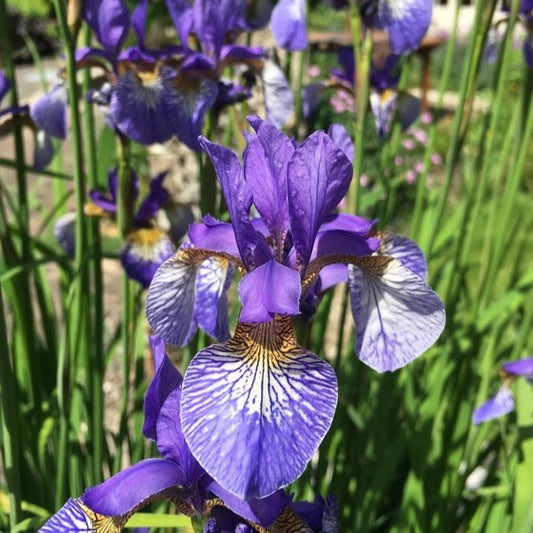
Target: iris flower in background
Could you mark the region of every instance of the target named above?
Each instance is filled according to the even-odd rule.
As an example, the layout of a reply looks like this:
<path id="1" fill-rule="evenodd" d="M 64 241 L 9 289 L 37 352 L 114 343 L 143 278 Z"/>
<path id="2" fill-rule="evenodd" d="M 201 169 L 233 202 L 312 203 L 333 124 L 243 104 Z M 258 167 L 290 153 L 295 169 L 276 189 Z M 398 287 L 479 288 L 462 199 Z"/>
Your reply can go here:
<path id="1" fill-rule="evenodd" d="M 155 272 L 159 266 L 175 252 L 175 247 L 165 232 L 155 224 L 155 218 L 158 212 L 169 200 L 169 194 L 163 185 L 166 171 L 153 178 L 150 183 L 150 191 L 140 204 L 134 216 L 133 227 L 119 253 L 122 265 L 128 276 L 138 282 L 145 288 L 149 285 Z M 88 215 L 99 216 L 103 213 L 114 215 L 117 210 L 116 200 L 118 172 L 114 169 L 108 172 L 108 181 L 109 193 L 105 194 L 97 190 L 90 191 L 90 196 L 93 203 L 88 205 L 86 209 Z M 54 236 L 64 251 L 71 256 L 74 256 L 75 246 L 74 232 L 75 226 L 75 213 L 68 213 L 57 219 L 54 230 Z M 138 180 L 136 173 L 132 171 L 131 176 L 133 193 L 135 201 L 139 193 Z"/>
<path id="2" fill-rule="evenodd" d="M 129 277 L 137 281 L 144 287 L 148 287 L 157 268 L 174 253 L 175 249 L 167 234 L 153 223 L 157 212 L 169 201 L 169 194 L 163 185 L 163 181 L 167 173 L 163 171 L 151 180 L 149 193 L 141 202 L 137 211 L 134 216 L 133 227 L 120 251 L 120 259 L 123 267 Z M 94 205 L 111 214 L 116 213 L 117 208 L 116 203 L 117 183 L 118 179 L 117 170 L 113 169 L 108 173 L 110 197 L 94 190 L 89 193 Z M 131 177 L 135 200 L 138 194 L 138 179 L 136 173 L 132 171 Z"/>
<path id="3" fill-rule="evenodd" d="M 124 470 L 97 486 L 87 489 L 80 498 L 70 500 L 40 529 L 38 533 L 56 533 L 62 531 L 105 531 L 111 533 L 120 532 L 131 515 L 150 503 L 167 498 L 176 506 L 179 513 L 205 521 L 204 532 L 226 533 L 262 531 L 271 526 L 276 531 L 321 531 L 322 523 L 335 522 L 335 506 L 331 500 L 324 501 L 319 499 L 314 503 L 292 502 L 292 497 L 280 490 L 262 500 L 253 499 L 245 501 L 232 495 L 203 470 L 191 453 L 184 438 L 180 425 L 183 378 L 167 357 L 163 340 L 152 336 L 150 340 L 154 359 L 155 375 L 146 393 L 144 405 L 145 420 L 143 430 L 144 436 L 156 443 L 161 458 L 146 459 Z"/>
<path id="4" fill-rule="evenodd" d="M 298 146 L 271 124 L 254 117 L 248 119 L 257 134 L 249 135 L 242 168 L 236 154 L 203 138 L 200 142 L 214 164 L 232 222 L 222 222 L 206 216 L 201 223 L 191 225 L 187 236 L 192 246 L 183 247 L 156 272 L 147 296 L 147 318 L 155 333 L 171 344 L 183 344 L 187 339 L 197 300 L 205 297 L 196 280 L 202 265 L 208 259 L 223 265 L 231 263 L 243 274 L 238 288 L 242 309 L 233 338 L 201 350 L 188 366 L 184 379 L 181 412 L 182 428 L 190 450 L 203 468 L 230 493 L 244 499 L 265 497 L 298 478 L 329 428 L 337 403 L 337 382 L 332 366 L 298 344 L 293 333 L 292 316 L 300 314 L 300 304 L 324 273 L 336 281 L 348 280 L 357 336 L 356 355 L 379 372 L 394 370 L 409 363 L 434 343 L 445 325 L 443 303 L 425 282 L 426 266 L 420 250 L 408 239 L 385 234 L 378 236 L 372 234 L 373 223 L 358 216 L 333 212 L 348 190 L 353 168 L 348 158 L 323 131 L 315 132 Z M 205 311 L 217 315 L 224 285 L 220 283 L 211 308 Z M 252 204 L 260 217 L 249 218 Z M 338 265 L 333 274 L 326 269 Z"/>
<path id="5" fill-rule="evenodd" d="M 509 387 L 514 380 L 520 377 L 525 377 L 533 386 L 533 358 L 525 358 L 519 360 L 503 363 L 501 373 L 504 383 L 495 396 L 488 400 L 474 411 L 473 416 L 473 421 L 475 425 L 500 417 L 513 411 L 515 406 L 513 393 Z"/>
<path id="6" fill-rule="evenodd" d="M 26 105 L 15 107 L 11 106 L 0 110 L 0 117 L 8 115 L 20 115 L 23 119 L 23 124 L 29 126 L 34 133 L 34 168 L 40 170 L 46 167 L 53 159 L 54 151 L 51 138 L 65 139 L 67 134 L 67 120 L 66 116 L 67 100 L 64 84 L 60 83 L 30 106 Z M 0 103 L 11 87 L 11 83 L 6 76 L 4 71 L 0 70 Z M 5 130 L 10 130 L 10 120 L 8 119 L 0 126 L 0 134 Z"/>
<path id="7" fill-rule="evenodd" d="M 295 51 L 304 50 L 307 46 L 308 42 L 307 38 L 306 15 L 306 9 L 305 0 L 280 0 L 273 9 L 271 20 L 271 27 L 273 35 L 277 45 L 289 51 Z"/>

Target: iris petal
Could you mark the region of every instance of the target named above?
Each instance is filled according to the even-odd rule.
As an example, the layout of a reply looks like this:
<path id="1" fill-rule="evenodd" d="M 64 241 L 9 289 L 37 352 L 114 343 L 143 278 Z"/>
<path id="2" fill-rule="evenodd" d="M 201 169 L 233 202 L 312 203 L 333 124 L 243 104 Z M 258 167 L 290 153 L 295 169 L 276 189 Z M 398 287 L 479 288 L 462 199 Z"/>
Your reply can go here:
<path id="1" fill-rule="evenodd" d="M 66 115 L 67 97 L 66 90 L 64 85 L 56 85 L 51 91 L 40 98 L 30 107 L 30 116 L 38 127 L 46 132 L 47 134 L 60 139 L 65 139 L 67 135 L 67 120 Z"/>
<path id="2" fill-rule="evenodd" d="M 288 82 L 282 70 L 273 61 L 266 61 L 262 70 L 261 77 L 263 84 L 263 89 L 267 120 L 279 128 L 284 126 L 292 112 L 294 105 L 294 98 Z"/>
<path id="3" fill-rule="evenodd" d="M 334 371 L 329 364 L 297 344 L 293 334 L 290 318 L 284 317 L 256 326 L 239 324 L 234 337 L 225 343 L 211 346 L 199 352 L 188 367 L 184 380 L 182 400 L 182 425 L 187 442 L 193 454 L 210 475 L 227 490 L 238 497 L 246 499 L 266 497 L 296 479 L 302 472 L 330 426 L 337 402 L 337 383 Z"/>
<path id="4" fill-rule="evenodd" d="M 499 417 L 509 413 L 514 410 L 514 399 L 512 391 L 504 385 L 493 398 L 491 398 L 474 411 L 473 416 L 473 421 L 476 425 Z"/>
<path id="5" fill-rule="evenodd" d="M 147 319 L 155 334 L 163 338 L 166 343 L 174 345 L 183 345 L 187 343 L 191 323 L 193 316 L 196 293 L 196 277 L 200 262 L 196 261 L 192 249 L 180 249 L 176 255 L 165 262 L 157 271 L 154 276 L 147 295 L 146 308 Z"/>
<path id="6" fill-rule="evenodd" d="M 11 88 L 11 84 L 9 80 L 5 74 L 4 71 L 0 70 L 0 103 L 6 94 L 10 89 Z"/>
<path id="7" fill-rule="evenodd" d="M 337 123 L 332 123 L 327 131 L 328 135 L 333 141 L 336 147 L 342 150 L 342 151 L 350 161 L 353 165 L 354 155 L 354 145 L 352 140 L 345 127 L 341 124 Z"/>
<path id="8" fill-rule="evenodd" d="M 34 148 L 34 155 L 33 164 L 35 169 L 40 170 L 44 169 L 53 159 L 54 155 L 54 149 L 52 141 L 49 135 L 43 130 L 38 130 L 35 135 Z"/>
<path id="9" fill-rule="evenodd" d="M 288 162 L 295 150 L 289 138 L 274 126 L 255 117 L 250 117 L 249 122 L 256 131 L 258 136 L 249 135 L 247 148 L 244 157 L 244 168 L 246 180 L 252 191 L 255 206 L 275 239 L 277 245 L 283 247 L 285 236 L 290 226 L 287 193 L 287 168 Z"/>
<path id="10" fill-rule="evenodd" d="M 121 531 L 126 520 L 121 517 L 110 516 L 106 516 L 96 513 L 89 508 L 79 499 L 70 498 L 61 509 L 50 518 L 37 533 L 79 532 L 100 531 L 105 531 L 109 533 L 117 533 Z"/>
<path id="11" fill-rule="evenodd" d="M 275 261 L 271 260 L 256 268 L 244 276 L 239 284 L 239 296 L 242 303 L 240 321 L 247 323 L 269 322 L 275 314 L 290 315 L 299 314 L 299 299 L 301 291 L 300 278 L 298 272 Z"/>
<path id="12" fill-rule="evenodd" d="M 427 266 L 426 261 L 422 252 L 415 242 L 406 237 L 390 233 L 378 233 L 380 241 L 379 255 L 394 257 L 401 262 L 403 266 L 411 271 L 423 280 L 427 281 Z"/>
<path id="13" fill-rule="evenodd" d="M 356 353 L 361 360 L 378 372 L 391 371 L 404 366 L 421 354 L 435 342 L 444 328 L 445 314 L 443 305 L 437 294 L 418 276 L 406 268 L 397 259 L 374 257 L 360 258 L 360 266 L 349 265 L 348 272 L 352 312 L 356 327 Z"/>
<path id="14" fill-rule="evenodd" d="M 533 376 L 533 358 L 526 358 L 518 360 L 504 363 L 503 368 L 506 372 L 513 375 L 522 376 Z"/>
<path id="15" fill-rule="evenodd" d="M 319 131 L 314 133 L 303 142 L 296 150 L 289 164 L 288 171 L 288 193 L 292 235 L 299 265 L 306 266 L 310 258 L 314 241 L 318 230 L 321 224 L 342 199 L 347 191 L 352 175 L 352 166 L 348 159 L 341 150 L 336 148 L 333 142 L 324 132 Z"/>
<path id="16" fill-rule="evenodd" d="M 108 516 L 126 516 L 155 499 L 163 492 L 178 485 L 183 485 L 186 481 L 182 472 L 174 462 L 163 459 L 146 459 L 116 474 L 101 484 L 86 490 L 81 499 L 88 506 L 95 512 Z"/>
<path id="17" fill-rule="evenodd" d="M 428 28 L 432 18 L 433 0 L 380 0 L 378 8 L 378 24 L 386 30 L 389 36 L 390 48 L 394 54 L 403 54 L 408 53 L 414 50 L 418 47 Z"/>
<path id="18" fill-rule="evenodd" d="M 278 46 L 291 51 L 304 50 L 307 46 L 306 15 L 305 0 L 280 0 L 273 9 L 271 17 L 271 23 L 272 33 Z"/>

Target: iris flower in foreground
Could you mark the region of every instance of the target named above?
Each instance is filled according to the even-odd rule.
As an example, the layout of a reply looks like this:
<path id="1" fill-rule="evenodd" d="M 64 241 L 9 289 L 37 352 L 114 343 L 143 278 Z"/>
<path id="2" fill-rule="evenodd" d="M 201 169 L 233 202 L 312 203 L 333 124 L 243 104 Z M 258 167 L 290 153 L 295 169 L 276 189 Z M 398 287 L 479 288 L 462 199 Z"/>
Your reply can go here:
<path id="1" fill-rule="evenodd" d="M 326 133 L 317 131 L 297 146 L 271 124 L 254 117 L 248 119 L 257 133 L 249 136 L 243 167 L 234 153 L 203 138 L 199 140 L 214 164 L 231 217 L 231 224 L 208 217 L 188 229 L 189 247 L 183 247 L 156 272 L 147 297 L 147 317 L 155 333 L 171 344 L 183 344 L 188 339 L 190 325 L 197 313 L 196 301 L 210 299 L 212 306 L 202 308 L 218 319 L 228 263 L 235 265 L 243 275 L 238 287 L 242 310 L 234 336 L 225 342 L 207 347 L 195 356 L 185 373 L 181 409 L 181 422 L 187 444 L 203 468 L 228 491 L 243 499 L 266 497 L 299 477 L 331 424 L 337 401 L 337 381 L 331 365 L 298 344 L 294 336 L 291 317 L 300 313 L 300 300 L 320 282 L 324 288 L 346 279 L 350 287 L 352 313 L 356 323 L 356 355 L 379 372 L 397 369 L 406 365 L 434 343 L 444 326 L 444 310 L 440 299 L 425 282 L 426 266 L 421 252 L 410 240 L 390 235 L 372 236 L 372 222 L 357 216 L 332 212 L 346 194 L 352 175 L 352 164 Z M 223 281 L 201 287 L 196 280 L 205 260 L 218 263 Z M 250 218 L 252 203 L 260 218 Z"/>
<path id="2" fill-rule="evenodd" d="M 309 533 L 316 530 L 314 524 L 335 520 L 328 502 L 305 503 L 291 502 L 292 497 L 280 490 L 265 499 L 244 501 L 230 494 L 206 473 L 191 454 L 184 439 L 180 425 L 180 401 L 183 378 L 167 357 L 164 342 L 156 337 L 150 337 L 154 359 L 155 375 L 146 395 L 144 404 L 145 418 L 143 432 L 146 437 L 156 442 L 161 458 L 146 459 L 113 476 L 101 484 L 86 490 L 80 498 L 71 499 L 40 529 L 38 533 L 81 532 L 90 531 L 112 533 L 120 532 L 132 514 L 154 501 L 168 499 L 177 507 L 178 512 L 204 523 L 204 532 L 228 533 L 265 532 L 267 527 L 272 531 L 294 531 Z"/>
<path id="3" fill-rule="evenodd" d="M 515 407 L 513 393 L 509 387 L 512 382 L 519 377 L 525 377 L 529 382 L 533 384 L 533 358 L 526 358 L 515 361 L 503 363 L 501 374 L 504 382 L 496 395 L 488 400 L 474 411 L 473 416 L 473 422 L 477 425 L 483 422 L 491 420 L 500 417 L 513 411 Z"/>

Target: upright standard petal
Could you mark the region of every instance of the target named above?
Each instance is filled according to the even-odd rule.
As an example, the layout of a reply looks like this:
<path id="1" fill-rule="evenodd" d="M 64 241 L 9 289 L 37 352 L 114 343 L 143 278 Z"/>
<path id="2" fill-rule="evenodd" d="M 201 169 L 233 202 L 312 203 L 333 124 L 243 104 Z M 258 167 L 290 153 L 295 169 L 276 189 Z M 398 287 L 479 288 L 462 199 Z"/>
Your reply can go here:
<path id="1" fill-rule="evenodd" d="M 64 85 L 60 84 L 55 86 L 51 91 L 40 98 L 30 107 L 30 116 L 38 127 L 46 132 L 47 134 L 60 139 L 65 139 L 67 135 L 67 115 L 66 111 L 67 103 L 67 93 Z"/>
<path id="2" fill-rule="evenodd" d="M 443 305 L 437 294 L 418 276 L 406 268 L 397 260 L 387 257 L 372 256 L 367 258 L 359 258 L 358 263 L 349 266 L 348 275 L 352 313 L 356 326 L 356 354 L 364 362 L 378 372 L 393 371 L 406 365 L 420 355 L 434 343 L 444 328 L 445 320 L 445 313 Z"/>
<path id="3" fill-rule="evenodd" d="M 239 320 L 245 323 L 258 323 L 271 321 L 276 314 L 285 315 L 294 315 L 299 314 L 299 301 L 301 290 L 300 277 L 297 271 L 272 260 L 258 267 L 243 277 L 239 284 L 239 296 L 242 303 L 241 315 Z"/>
<path id="4" fill-rule="evenodd" d="M 490 399 L 475 410 L 473 414 L 473 423 L 477 425 L 483 422 L 494 419 L 509 413 L 514 410 L 514 397 L 512 392 L 507 386 L 502 386 L 494 397 Z"/>
<path id="5" fill-rule="evenodd" d="M 327 134 L 333 141 L 336 147 L 342 150 L 342 151 L 350 161 L 353 165 L 354 155 L 354 145 L 352 140 L 345 127 L 341 124 L 337 123 L 330 124 Z"/>
<path id="6" fill-rule="evenodd" d="M 128 34 L 129 28 L 129 13 L 126 5 L 123 0 L 83 0 L 83 16 L 95 33 L 96 37 L 109 55 L 116 57 L 121 49 Z"/>
<path id="7" fill-rule="evenodd" d="M 165 0 L 170 16 L 176 28 L 182 47 L 187 47 L 187 43 L 188 37 L 193 28 L 194 19 L 192 2 L 189 0 Z"/>
<path id="8" fill-rule="evenodd" d="M 343 152 L 336 148 L 332 140 L 321 130 L 310 135 L 296 150 L 288 166 L 288 196 L 290 212 L 291 230 L 297 257 L 297 264 L 305 269 L 310 258 L 315 238 L 320 225 L 343 198 L 348 188 L 352 175 L 352 165 Z"/>
<path id="9" fill-rule="evenodd" d="M 280 260 L 279 253 L 282 253 L 285 237 L 290 227 L 287 193 L 287 165 L 295 150 L 293 145 L 289 138 L 273 125 L 256 117 L 251 117 L 247 119 L 258 134 L 248 136 L 248 145 L 244 155 L 244 172 L 246 180 L 252 191 L 254 204 L 265 222 L 279 249 L 276 251 Z"/>
<path id="10" fill-rule="evenodd" d="M 174 345 L 183 345 L 188 342 L 189 332 L 193 316 L 196 293 L 196 278 L 198 269 L 203 259 L 196 257 L 195 249 L 183 248 L 178 251 L 176 255 L 167 260 L 156 272 L 150 285 L 146 302 L 146 313 L 148 321 L 155 334 L 163 338 L 166 343 Z"/>
<path id="11" fill-rule="evenodd" d="M 307 46 L 306 15 L 306 11 L 305 0 L 280 0 L 273 9 L 271 19 L 271 23 L 272 33 L 277 44 L 283 48 L 292 51 L 304 50 Z"/>
<path id="12" fill-rule="evenodd" d="M 408 53 L 417 49 L 428 28 L 432 18 L 433 0 L 379 0 L 377 19 L 377 23 L 386 30 L 389 36 L 390 48 L 394 54 L 403 54 Z"/>
<path id="13" fill-rule="evenodd" d="M 258 242 L 257 234 L 249 219 L 249 212 L 252 202 L 252 194 L 249 186 L 246 182 L 238 158 L 231 150 L 210 142 L 201 136 L 200 143 L 209 156 L 216 171 L 230 215 L 237 244 L 242 260 L 248 270 L 254 265 L 254 252 Z"/>
<path id="14" fill-rule="evenodd" d="M 337 385 L 335 373 L 329 364 L 297 344 L 293 334 L 290 317 L 279 317 L 270 322 L 258 325 L 239 324 L 234 337 L 225 343 L 211 346 L 198 353 L 188 367 L 184 380 L 181 407 L 182 425 L 187 442 L 193 454 L 208 473 L 224 488 L 238 497 L 246 499 L 266 497 L 296 479 L 302 472 L 329 428 L 337 403 Z"/>

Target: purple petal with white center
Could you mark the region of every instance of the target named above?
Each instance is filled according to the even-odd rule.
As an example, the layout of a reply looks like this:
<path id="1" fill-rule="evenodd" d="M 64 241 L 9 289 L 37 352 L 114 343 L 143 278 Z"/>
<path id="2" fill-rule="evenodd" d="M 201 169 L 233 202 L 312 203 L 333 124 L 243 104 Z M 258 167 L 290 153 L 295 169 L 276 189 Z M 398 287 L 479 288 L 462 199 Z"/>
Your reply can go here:
<path id="1" fill-rule="evenodd" d="M 483 404 L 474 411 L 472 419 L 474 424 L 478 425 L 483 422 L 491 420 L 500 417 L 513 411 L 514 409 L 514 397 L 512 391 L 504 385 L 499 390 L 495 396 Z"/>
<path id="2" fill-rule="evenodd" d="M 502 366 L 505 372 L 512 375 L 521 376 L 533 376 L 533 358 L 525 358 L 518 360 L 504 363 Z"/>
<path id="3" fill-rule="evenodd" d="M 209 156 L 216 171 L 229 212 L 241 258 L 248 269 L 254 264 L 254 250 L 258 243 L 258 237 L 249 219 L 248 215 L 252 202 L 252 194 L 249 186 L 246 182 L 238 158 L 231 150 L 210 142 L 201 136 L 200 143 Z"/>
<path id="4" fill-rule="evenodd" d="M 234 337 L 225 343 L 211 346 L 199 352 L 189 365 L 184 379 L 181 408 L 182 425 L 187 442 L 193 454 L 206 471 L 225 489 L 242 499 L 263 498 L 296 479 L 303 471 L 331 424 L 337 401 L 337 383 L 335 374 L 330 365 L 296 343 L 289 317 L 284 317 L 259 325 L 239 324 Z"/>
<path id="5" fill-rule="evenodd" d="M 273 61 L 265 61 L 261 74 L 266 113 L 267 120 L 279 128 L 283 127 L 286 123 L 294 108 L 294 98 L 288 82 L 282 70 Z"/>
<path id="6" fill-rule="evenodd" d="M 168 170 L 159 174 L 150 181 L 150 191 L 141 204 L 135 216 L 135 223 L 141 225 L 149 222 L 168 201 L 170 196 L 168 190 L 163 186 L 163 182 L 168 172 Z"/>
<path id="7" fill-rule="evenodd" d="M 162 459 L 146 459 L 116 474 L 101 484 L 86 490 L 80 499 L 95 512 L 108 516 L 121 516 L 126 515 L 144 504 L 153 497 L 166 490 L 178 485 L 182 485 L 186 481 L 182 472 L 173 461 Z"/>
<path id="8" fill-rule="evenodd" d="M 83 0 L 83 16 L 108 54 L 116 57 L 119 51 L 122 47 L 127 37 L 129 29 L 129 13 L 126 5 L 123 0 Z"/>
<path id="9" fill-rule="evenodd" d="M 182 46 L 186 48 L 188 37 L 192 30 L 194 21 L 192 2 L 189 0 L 165 0 L 170 16 L 175 26 Z"/>
<path id="10" fill-rule="evenodd" d="M 75 249 L 75 226 L 76 216 L 74 212 L 70 212 L 57 219 L 57 220 L 54 226 L 54 236 L 60 246 L 70 257 L 74 257 Z"/>
<path id="11" fill-rule="evenodd" d="M 109 533 L 117 533 L 122 530 L 125 521 L 117 517 L 97 515 L 79 499 L 70 498 L 57 513 L 55 513 L 38 531 L 38 533 L 69 533 L 99 531 L 105 531 Z"/>
<path id="12" fill-rule="evenodd" d="M 437 339 L 444 328 L 445 320 L 445 313 L 443 305 L 437 294 L 418 276 L 402 265 L 398 260 L 382 257 L 369 257 L 359 266 L 349 265 L 348 275 L 352 313 L 356 326 L 356 355 L 369 366 L 378 372 L 393 371 L 406 365 L 427 350 Z"/>
<path id="13" fill-rule="evenodd" d="M 398 94 L 396 90 L 387 89 L 387 90 L 380 92 L 372 90 L 369 98 L 371 107 L 373 113 L 377 132 L 380 139 L 384 139 L 390 131 L 392 123 L 393 114 L 397 106 L 398 100 Z"/>
<path id="14" fill-rule="evenodd" d="M 205 249 L 222 252 L 226 252 L 236 257 L 240 255 L 233 227 L 230 223 L 219 221 L 208 215 L 203 218 L 203 223 L 195 223 L 190 225 L 188 231 L 188 236 L 191 242 L 195 247 Z"/>
<path id="15" fill-rule="evenodd" d="M 11 88 L 11 84 L 4 71 L 0 69 L 0 104 L 6 94 L 10 89 Z"/>
<path id="16" fill-rule="evenodd" d="M 210 335 L 220 341 L 226 341 L 230 336 L 228 314 L 228 307 L 226 293 L 229 287 L 231 280 L 233 269 L 228 259 L 210 258 L 203 262 L 198 272 L 196 284 L 196 301 L 195 305 L 194 318 L 200 327 Z"/>
<path id="17" fill-rule="evenodd" d="M 336 148 L 332 140 L 321 130 L 310 135 L 296 150 L 289 163 L 288 170 L 288 193 L 292 236 L 299 266 L 306 267 L 310 257 L 317 232 L 321 224 L 342 199 L 347 191 L 352 175 L 352 165 L 342 151 Z"/>
<path id="18" fill-rule="evenodd" d="M 144 40 L 146 28 L 146 24 L 148 4 L 148 0 L 140 0 L 134 10 L 132 14 L 131 19 L 132 26 L 136 34 L 138 43 L 140 48 L 144 50 Z"/>
<path id="19" fill-rule="evenodd" d="M 122 265 L 128 276 L 139 283 L 146 288 L 150 285 L 155 273 L 162 263 L 174 254 L 175 250 L 174 246 L 166 234 L 157 228 L 141 228 L 131 232 L 120 252 L 120 257 Z"/>
<path id="20" fill-rule="evenodd" d="M 181 102 L 176 90 L 171 86 L 172 72 L 167 68 L 162 68 L 161 71 L 148 74 L 142 74 L 143 78 L 129 70 L 119 77 L 114 91 L 111 97 L 110 108 L 113 121 L 123 134 L 135 141 L 144 144 L 161 143 L 167 141 L 175 134 L 170 119 L 171 114 L 178 112 Z"/>
<path id="21" fill-rule="evenodd" d="M 244 518 L 265 527 L 269 526 L 275 521 L 282 509 L 289 505 L 292 500 L 292 496 L 287 494 L 282 490 L 277 491 L 273 494 L 263 499 L 258 499 L 244 500 L 237 497 L 222 487 L 220 484 L 213 480 L 207 485 L 207 489 L 223 500 L 225 504 L 231 511 Z"/>
<path id="22" fill-rule="evenodd" d="M 161 407 L 164 403 L 172 391 L 181 387 L 183 379 L 179 372 L 170 361 L 166 354 L 165 344 L 162 338 L 155 336 L 150 336 L 149 339 L 153 357 L 154 365 L 154 376 L 146 392 L 144 403 L 144 413 L 145 419 L 143 427 L 143 434 L 145 437 L 155 441 L 157 436 L 156 429 L 157 420 Z"/>
<path id="23" fill-rule="evenodd" d="M 306 15 L 306 11 L 305 0 L 280 0 L 273 9 L 271 19 L 271 27 L 274 38 L 278 46 L 290 51 L 304 50 L 307 46 Z"/>
<path id="24" fill-rule="evenodd" d="M 406 237 L 390 233 L 379 233 L 379 238 L 381 243 L 379 249 L 379 254 L 385 256 L 389 256 L 399 260 L 402 265 L 414 273 L 423 280 L 427 281 L 427 265 L 423 254 L 419 247 L 413 241 Z"/>
<path id="25" fill-rule="evenodd" d="M 350 161 L 353 165 L 354 155 L 354 145 L 352 140 L 346 129 L 343 125 L 338 123 L 330 124 L 327 134 L 333 141 L 336 147 L 340 149 L 346 156 Z"/>
<path id="26" fill-rule="evenodd" d="M 148 321 L 155 334 L 163 338 L 166 343 L 174 345 L 185 345 L 188 341 L 190 326 L 193 319 L 194 305 L 196 294 L 196 278 L 199 265 L 189 254 L 193 250 L 181 248 L 175 256 L 170 258 L 157 270 L 149 287 L 146 303 L 146 313 Z"/>
<path id="27" fill-rule="evenodd" d="M 432 18 L 433 0 L 379 0 L 377 19 L 378 24 L 386 30 L 389 36 L 390 48 L 394 54 L 405 54 L 417 49 L 428 28 Z"/>
<path id="28" fill-rule="evenodd" d="M 181 387 L 172 390 L 161 407 L 156 426 L 157 434 L 157 446 L 160 453 L 165 459 L 172 460 L 183 473 L 183 485 L 188 486 L 195 485 L 199 478 L 205 473 L 191 453 L 187 445 L 181 428 L 180 417 L 180 413 Z"/>
<path id="29" fill-rule="evenodd" d="M 175 80 L 173 94 L 172 109 L 168 109 L 168 118 L 174 134 L 191 149 L 197 151 L 201 149 L 198 138 L 202 130 L 204 118 L 207 112 L 215 103 L 218 93 L 218 87 L 216 82 L 206 77 L 197 76 L 189 73 L 183 73 Z"/>
<path id="30" fill-rule="evenodd" d="M 41 170 L 50 164 L 54 156 L 54 149 L 52 141 L 49 135 L 43 130 L 38 130 L 35 135 L 34 148 L 33 167 L 38 170 Z"/>
<path id="31" fill-rule="evenodd" d="M 247 119 L 258 134 L 248 136 L 248 145 L 244 155 L 244 171 L 246 180 L 252 191 L 255 206 L 265 222 L 270 232 L 274 237 L 276 245 L 283 250 L 283 245 L 286 234 L 290 227 L 287 193 L 287 168 L 288 162 L 295 150 L 287 136 L 270 123 L 262 121 L 258 118 L 251 117 Z"/>
<path id="32" fill-rule="evenodd" d="M 253 323 L 270 322 L 275 314 L 286 315 L 299 315 L 299 299 L 301 291 L 300 277 L 297 271 L 272 260 L 254 269 L 243 277 L 239 284 L 239 296 L 242 304 L 242 308 L 239 321 L 246 323 Z"/>
<path id="33" fill-rule="evenodd" d="M 61 84 L 54 87 L 51 91 L 40 98 L 30 106 L 30 115 L 37 126 L 48 134 L 56 138 L 65 139 L 67 135 L 67 95 L 65 86 Z"/>

